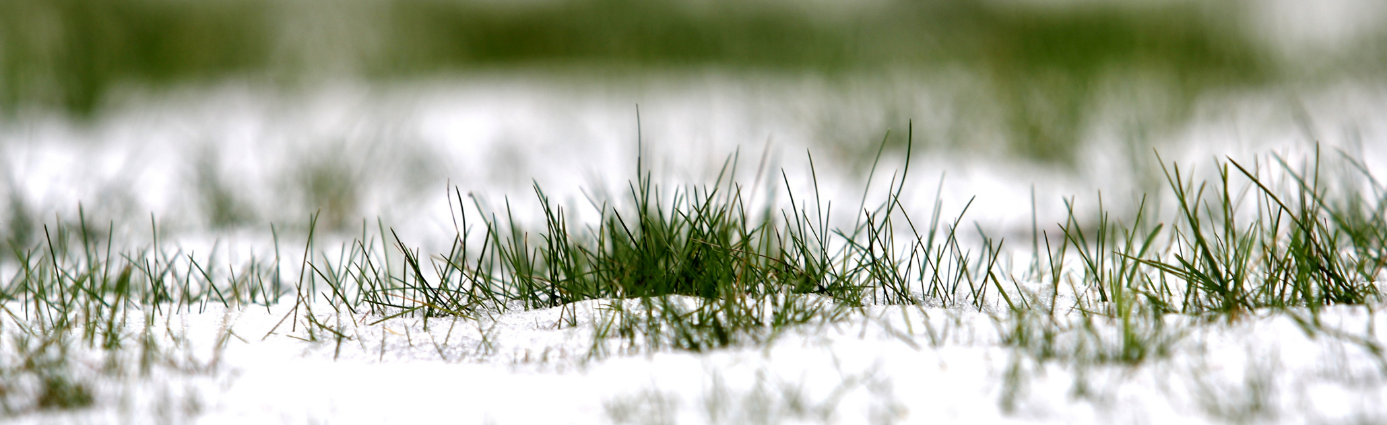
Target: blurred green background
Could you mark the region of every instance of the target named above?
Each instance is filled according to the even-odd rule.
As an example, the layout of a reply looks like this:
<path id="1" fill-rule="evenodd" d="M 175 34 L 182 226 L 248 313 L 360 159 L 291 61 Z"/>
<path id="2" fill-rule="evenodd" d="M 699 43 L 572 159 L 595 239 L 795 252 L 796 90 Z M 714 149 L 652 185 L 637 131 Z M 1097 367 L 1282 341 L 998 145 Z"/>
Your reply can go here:
<path id="1" fill-rule="evenodd" d="M 101 113 L 113 91 L 126 87 L 152 89 L 238 78 L 290 86 L 334 77 L 382 81 L 444 77 L 480 70 L 529 69 L 622 74 L 708 69 L 850 78 L 884 71 L 927 74 L 943 69 L 961 69 L 978 78 L 996 103 L 1010 149 L 1021 156 L 1059 165 L 1069 161 L 1102 88 L 1130 80 L 1157 87 L 1163 107 L 1146 118 L 1158 126 L 1181 121 L 1198 95 L 1212 91 L 1256 87 L 1285 78 L 1276 56 L 1249 31 L 1245 12 L 1254 2 L 1043 2 L 863 0 L 855 1 L 711 0 L 0 0 L 0 107 L 8 117 L 26 109 L 57 110 L 78 120 Z"/>

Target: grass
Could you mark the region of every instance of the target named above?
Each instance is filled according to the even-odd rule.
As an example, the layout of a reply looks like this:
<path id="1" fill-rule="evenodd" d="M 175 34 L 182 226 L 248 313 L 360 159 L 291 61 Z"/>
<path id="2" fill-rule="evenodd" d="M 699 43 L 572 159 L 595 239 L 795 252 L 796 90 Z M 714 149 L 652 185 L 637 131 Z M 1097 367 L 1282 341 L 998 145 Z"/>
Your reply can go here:
<path id="1" fill-rule="evenodd" d="M 132 379 L 149 376 L 155 368 L 197 373 L 215 369 L 216 364 L 191 361 L 183 334 L 174 331 L 167 321 L 178 314 L 204 310 L 209 303 L 231 306 L 270 301 L 277 296 L 245 275 L 227 281 L 228 286 L 217 286 L 206 270 L 214 266 L 210 259 L 200 260 L 191 253 L 148 250 L 115 254 L 109 232 L 104 247 L 90 231 L 83 216 L 76 231 L 63 227 L 44 229 L 45 246 L 13 252 L 20 268 L 0 290 L 5 303 L 0 306 L 0 339 L 0 407 L 6 415 L 38 410 L 67 409 L 91 406 L 94 401 L 93 384 L 104 379 Z M 254 263 L 247 266 L 253 275 L 258 266 Z M 91 364 L 102 365 L 93 371 Z"/>
<path id="2" fill-rule="evenodd" d="M 973 310 L 993 317 L 1001 344 L 1012 353 L 1001 403 L 1005 412 L 1014 408 L 1027 376 L 1055 361 L 1079 371 L 1105 365 L 1133 367 L 1166 358 L 1192 323 L 1236 322 L 1259 311 L 1286 312 L 1311 332 L 1361 346 L 1384 364 L 1383 350 L 1376 340 L 1337 332 L 1320 324 L 1318 312 L 1332 306 L 1381 304 L 1387 193 L 1365 165 L 1348 155 L 1324 158 L 1319 153 L 1298 163 L 1276 156 L 1215 162 L 1210 178 L 1200 179 L 1191 167 L 1162 162 L 1169 190 L 1138 201 L 1130 220 L 1115 219 L 1100 198 L 1094 219 L 1081 218 L 1075 199 L 1054 236 L 1037 225 L 1029 262 L 1013 265 L 1016 254 L 979 228 L 967 229 L 961 212 L 946 219 L 939 199 L 928 217 L 914 216 L 901 199 L 910 183 L 909 162 L 882 188 L 863 187 L 863 194 L 880 193 L 881 203 L 868 207 L 866 194 L 851 216 L 851 227 L 833 228 L 833 203 L 821 198 L 812 164 L 807 192 L 796 190 L 782 171 L 779 184 L 757 175 L 752 182 L 786 202 L 753 204 L 734 172 L 738 156 L 730 157 L 712 184 L 666 189 L 656 184 L 638 157 L 637 176 L 620 196 L 596 193 L 586 198 L 597 219 L 586 223 L 534 186 L 542 220 L 532 226 L 515 219 L 509 201 L 493 211 L 485 200 L 454 190 L 456 232 L 451 250 L 425 256 L 380 222 L 334 252 L 321 249 L 317 214 L 310 220 L 301 258 L 281 256 L 277 232 L 273 256 L 221 265 L 215 252 L 199 256 L 162 241 L 152 222 L 152 243 L 143 249 L 117 251 L 112 222 L 103 236 L 81 211 L 73 226 L 43 227 L 41 242 L 26 247 L 13 238 L 8 262 L 15 272 L 0 282 L 0 333 L 12 339 L 3 351 L 0 396 L 8 413 L 90 406 L 93 395 L 86 381 L 136 370 L 146 373 L 171 348 L 160 348 L 158 318 L 204 311 L 209 307 L 262 308 L 276 303 L 293 303 L 277 328 L 310 342 L 337 344 L 354 339 L 341 315 L 374 317 L 374 324 L 400 317 L 473 322 L 489 354 L 487 318 L 512 310 L 557 309 L 565 316 L 556 326 L 589 328 L 592 336 L 588 359 L 671 350 L 696 351 L 770 344 L 787 330 L 851 318 L 875 305 L 944 307 L 953 311 Z M 74 351 L 112 358 L 95 379 L 73 368 Z M 1263 413 L 1261 405 L 1208 408 L 1219 415 Z M 598 313 L 580 318 L 576 305 L 597 302 Z M 614 416 L 635 408 L 618 404 L 608 406 Z M 1075 396 L 1083 396 L 1083 383 L 1075 383 Z"/>

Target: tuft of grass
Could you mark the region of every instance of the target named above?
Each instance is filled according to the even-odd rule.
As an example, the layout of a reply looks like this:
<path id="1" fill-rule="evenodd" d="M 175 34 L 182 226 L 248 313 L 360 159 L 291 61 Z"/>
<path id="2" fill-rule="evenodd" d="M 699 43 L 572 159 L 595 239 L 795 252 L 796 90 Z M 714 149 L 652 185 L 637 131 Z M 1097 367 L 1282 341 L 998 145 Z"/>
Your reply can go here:
<path id="1" fill-rule="evenodd" d="M 1318 154 L 1298 172 L 1279 157 L 1274 158 L 1284 170 L 1288 189 L 1278 191 L 1256 166 L 1249 167 L 1230 159 L 1219 166 L 1217 184 L 1206 197 L 1207 183 L 1196 186 L 1174 166 L 1165 172 L 1178 204 L 1178 226 L 1174 227 L 1172 252 L 1163 259 L 1133 257 L 1158 271 L 1160 277 L 1170 276 L 1184 282 L 1184 288 L 1161 288 L 1163 301 L 1183 312 L 1215 312 L 1232 316 L 1256 308 L 1318 307 L 1341 304 L 1361 304 L 1380 301 L 1381 293 L 1375 284 L 1384 269 L 1373 256 L 1381 246 L 1372 234 L 1381 235 L 1387 228 L 1367 229 L 1364 223 L 1343 218 L 1361 216 L 1381 206 L 1384 197 L 1373 199 L 1356 192 L 1341 194 L 1343 201 L 1331 200 L 1321 180 Z M 1243 201 L 1249 197 L 1253 203 L 1252 217 L 1244 218 Z M 1242 188 L 1233 187 L 1233 168 L 1246 180 Z M 1331 202 L 1340 202 L 1336 208 L 1330 209 Z M 1371 174 L 1362 175 L 1372 181 Z"/>
<path id="2" fill-rule="evenodd" d="M 167 320 L 178 315 L 205 312 L 210 305 L 228 309 L 277 303 L 285 288 L 278 278 L 279 258 L 268 261 L 257 258 L 240 265 L 219 264 L 217 251 L 202 255 L 165 246 L 152 220 L 153 242 L 144 248 L 117 251 L 113 241 L 114 223 L 98 234 L 80 207 L 76 222 L 42 225 L 42 241 L 29 247 L 12 241 L 14 258 L 3 263 L 14 273 L 0 278 L 0 412 L 11 416 L 38 410 L 80 409 L 92 406 L 100 397 L 101 382 L 148 376 L 154 368 L 166 368 L 188 373 L 204 373 L 217 370 L 219 351 L 205 362 L 192 356 L 185 336 L 172 331 Z M 217 351 L 223 347 L 230 330 L 226 327 L 219 336 Z"/>
<path id="3" fill-rule="evenodd" d="M 43 388 L 37 401 L 37 408 L 47 410 L 51 409 L 56 410 L 80 408 L 89 406 L 93 404 L 93 397 L 91 391 L 85 384 L 73 382 L 68 377 L 58 374 L 43 376 L 42 381 Z"/>
<path id="4" fill-rule="evenodd" d="M 312 213 L 322 213 L 320 225 L 330 230 L 344 230 L 348 228 L 359 212 L 364 180 L 362 167 L 340 150 L 320 155 L 308 156 L 293 173 L 292 180 L 293 190 L 299 197 L 303 210 Z"/>
<path id="5" fill-rule="evenodd" d="M 210 227 L 216 229 L 225 229 L 248 224 L 255 221 L 254 210 L 226 179 L 224 169 L 217 161 L 216 153 L 206 150 L 198 154 L 192 179 L 195 193 L 199 195 L 199 203 L 205 220 Z"/>
<path id="6" fill-rule="evenodd" d="M 1315 320 L 1318 311 L 1332 305 L 1374 305 L 1381 302 L 1381 242 L 1387 231 L 1376 214 L 1387 202 L 1377 181 L 1358 160 L 1344 154 L 1345 173 L 1325 177 L 1319 152 L 1296 168 L 1278 155 L 1249 165 L 1229 158 L 1218 162 L 1213 181 L 1200 181 L 1177 164 L 1163 165 L 1173 206 L 1166 211 L 1155 208 L 1143 197 L 1130 221 L 1113 221 L 1100 196 L 1095 221 L 1085 223 L 1077 218 L 1072 201 L 1057 244 L 1044 235 L 1045 251 L 1036 253 L 1030 270 L 1049 288 L 1049 305 L 1038 303 L 1039 308 L 1010 309 L 994 318 L 1002 344 L 1013 348 L 1001 402 L 1003 410 L 1013 408 L 1025 389 L 1026 373 L 1047 362 L 1057 361 L 1076 369 L 1075 396 L 1083 396 L 1087 389 L 1082 377 L 1090 367 L 1112 364 L 1134 366 L 1170 357 L 1173 347 L 1187 335 L 1188 324 L 1209 320 L 1235 321 L 1262 309 L 1286 313 L 1311 335 L 1334 333 L 1336 338 L 1362 347 L 1381 362 L 1383 357 L 1374 341 L 1332 331 Z M 1269 372 L 1249 369 L 1245 400 L 1209 400 L 1208 413 L 1230 421 L 1253 421 L 1276 414 L 1267 404 Z M 1169 222 L 1151 222 L 1160 213 L 1169 213 Z M 1028 297 L 1027 291 L 1016 291 L 1018 298 Z"/>
<path id="7" fill-rule="evenodd" d="M 27 247 L 33 242 L 35 225 L 34 213 L 23 195 L 18 189 L 17 185 L 11 180 L 7 179 L 7 197 L 5 201 L 3 230 L 0 234 L 4 236 L 5 247 L 7 251 L 12 252 L 18 251 L 22 247 Z"/>
<path id="8" fill-rule="evenodd" d="M 976 256 L 962 246 L 957 234 L 961 217 L 941 231 L 939 201 L 930 220 L 919 225 L 903 210 L 900 199 L 909 174 L 909 165 L 889 182 L 886 201 L 874 208 L 861 208 L 852 230 L 829 228 L 833 206 L 821 199 L 812 170 L 814 208 L 790 189 L 788 176 L 781 175 L 791 207 L 777 213 L 747 206 L 741 187 L 728 170 L 735 169 L 736 156 L 730 157 L 712 185 L 662 192 L 645 172 L 629 185 L 625 200 L 588 197 L 599 218 L 595 226 L 580 227 L 536 185 L 534 190 L 544 218 L 542 227 L 531 232 L 517 223 L 507 201 L 505 215 L 468 213 L 460 190 L 454 190 L 460 224 L 450 253 L 427 260 L 381 227 L 380 240 L 392 240 L 403 257 L 403 272 L 386 275 L 378 265 L 388 263 L 371 242 L 356 241 L 348 258 L 361 258 L 342 276 L 318 273 L 329 282 L 355 280 L 359 291 L 334 286 L 332 297 L 347 305 L 364 301 L 372 311 L 407 314 L 472 316 L 482 311 L 560 307 L 586 300 L 636 300 L 608 302 L 603 317 L 595 321 L 593 355 L 608 352 L 607 338 L 616 337 L 625 352 L 671 348 L 699 351 L 768 339 L 788 327 L 818 320 L 836 320 L 851 309 L 868 304 L 916 304 L 933 297 L 946 304 L 966 303 L 980 310 L 989 308 L 989 291 L 1015 309 L 1029 301 L 1013 298 L 1003 286 L 999 262 L 1002 243 L 984 237 L 983 252 Z M 896 242 L 900 234 L 914 235 L 909 243 Z M 482 201 L 471 198 L 476 210 L 484 210 Z M 481 216 L 480 225 L 472 225 L 469 216 Z"/>

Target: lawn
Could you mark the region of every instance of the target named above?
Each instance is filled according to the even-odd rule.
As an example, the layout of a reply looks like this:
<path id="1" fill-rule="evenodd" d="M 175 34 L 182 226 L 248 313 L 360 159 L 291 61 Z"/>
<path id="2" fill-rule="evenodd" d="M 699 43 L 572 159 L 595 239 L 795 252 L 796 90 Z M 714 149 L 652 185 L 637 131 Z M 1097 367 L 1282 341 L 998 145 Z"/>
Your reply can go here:
<path id="1" fill-rule="evenodd" d="M 859 3 L 540 1 L 520 5 L 416 0 L 377 2 L 123 0 L 35 3 L 0 0 L 0 315 L 0 418 L 14 423 L 1171 423 L 1376 423 L 1387 419 L 1387 354 L 1377 332 L 1387 254 L 1385 99 L 1374 66 L 1377 31 L 1317 37 L 1275 19 L 1329 12 L 1329 6 L 1151 4 Z M 1370 21 L 1378 9 L 1364 5 L 1331 17 L 1344 25 Z M 1269 27 L 1300 35 L 1288 40 L 1267 35 Z"/>

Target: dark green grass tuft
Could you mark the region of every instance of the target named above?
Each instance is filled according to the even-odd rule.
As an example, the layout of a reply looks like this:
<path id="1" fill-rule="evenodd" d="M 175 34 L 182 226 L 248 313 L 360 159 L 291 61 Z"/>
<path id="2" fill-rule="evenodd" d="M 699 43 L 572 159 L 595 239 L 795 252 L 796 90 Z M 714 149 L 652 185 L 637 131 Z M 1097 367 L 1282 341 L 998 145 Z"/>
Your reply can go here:
<path id="1" fill-rule="evenodd" d="M 632 345 L 703 350 L 770 335 L 787 326 L 842 314 L 840 309 L 872 304 L 914 304 L 934 295 L 947 303 L 968 302 L 980 309 L 986 304 L 989 285 L 1000 289 L 997 261 L 1000 244 L 986 243 L 986 252 L 975 258 L 961 247 L 957 235 L 958 221 L 941 233 L 937 207 L 922 236 L 907 244 L 897 243 L 898 227 L 915 230 L 915 224 L 899 205 L 909 166 L 889 184 L 886 202 L 873 209 L 861 209 L 851 231 L 830 228 L 832 207 L 814 191 L 814 208 L 788 188 L 788 177 L 782 176 L 791 207 L 777 212 L 769 208 L 752 209 L 729 170 L 735 168 L 735 156 L 729 159 L 711 186 L 682 187 L 663 194 L 647 172 L 630 184 L 625 199 L 588 198 L 599 217 L 595 227 L 573 224 L 564 207 L 554 204 L 537 185 L 533 190 L 543 211 L 543 226 L 532 231 L 514 221 L 508 202 L 503 222 L 496 213 L 480 214 L 465 209 L 461 191 L 454 191 L 460 223 L 452 251 L 429 262 L 393 235 L 389 236 L 402 254 L 403 271 L 396 278 L 378 266 L 389 262 L 369 242 L 355 243 L 346 269 L 321 275 L 327 282 L 356 281 L 359 291 L 333 289 L 336 298 L 348 305 L 363 302 L 380 312 L 473 315 L 480 311 L 513 308 L 553 308 L 587 300 L 635 299 L 637 306 L 613 302 L 597 331 L 599 339 L 619 335 Z M 482 202 L 473 198 L 474 210 L 483 210 Z M 477 229 L 468 218 L 482 217 Z"/>

